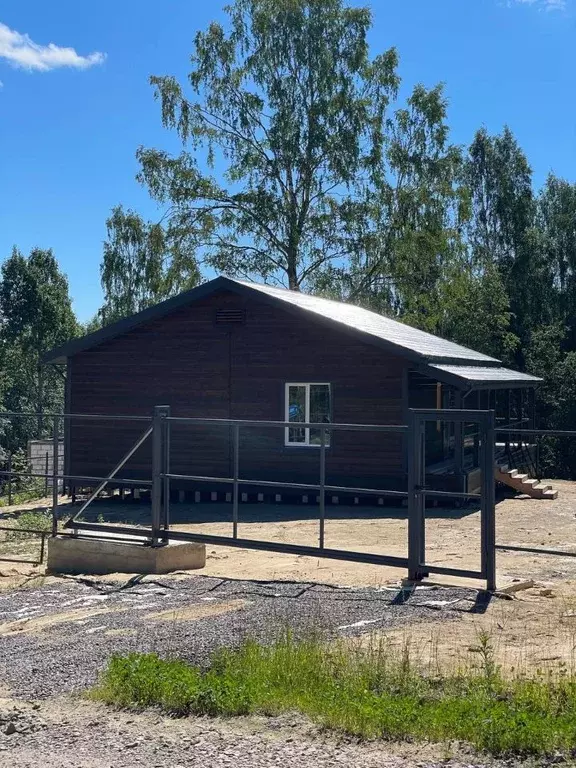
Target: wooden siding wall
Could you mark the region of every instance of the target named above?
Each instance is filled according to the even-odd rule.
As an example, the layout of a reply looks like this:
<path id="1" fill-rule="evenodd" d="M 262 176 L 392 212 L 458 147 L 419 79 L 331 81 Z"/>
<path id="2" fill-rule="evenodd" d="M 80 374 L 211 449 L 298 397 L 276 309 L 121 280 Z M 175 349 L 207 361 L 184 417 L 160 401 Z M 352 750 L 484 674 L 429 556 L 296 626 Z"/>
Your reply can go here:
<path id="1" fill-rule="evenodd" d="M 173 415 L 216 418 L 284 420 L 285 382 L 331 382 L 334 421 L 340 423 L 403 424 L 402 384 L 406 363 L 356 339 L 350 335 L 260 301 L 249 301 L 231 292 L 221 292 L 69 359 L 71 412 L 149 415 L 155 405 L 171 405 Z M 403 441 L 400 434 L 339 432 L 332 435 L 332 444 L 327 453 L 327 482 L 331 484 L 399 487 L 403 480 Z M 256 428 L 241 430 L 241 477 L 253 479 L 318 482 L 319 451 L 312 447 L 284 446 L 284 430 Z M 127 422 L 92 422 L 75 420 L 70 429 L 70 473 L 94 477 L 105 474 L 129 448 L 146 425 Z M 216 476 L 231 476 L 231 445 L 229 428 L 173 425 L 171 439 L 171 472 Z M 150 477 L 150 444 L 143 447 L 121 474 L 125 477 Z M 245 308 L 245 325 L 216 326 L 215 311 L 221 308 Z"/>

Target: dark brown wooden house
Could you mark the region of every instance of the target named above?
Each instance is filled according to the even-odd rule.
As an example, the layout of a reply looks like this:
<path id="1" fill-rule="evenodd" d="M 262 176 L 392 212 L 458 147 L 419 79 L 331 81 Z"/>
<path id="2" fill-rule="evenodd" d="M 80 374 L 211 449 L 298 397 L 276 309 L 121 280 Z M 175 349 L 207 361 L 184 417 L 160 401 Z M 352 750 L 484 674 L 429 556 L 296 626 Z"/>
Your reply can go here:
<path id="1" fill-rule="evenodd" d="M 194 289 L 50 352 L 45 362 L 66 366 L 66 412 L 74 414 L 150 415 L 155 405 L 171 405 L 172 415 L 209 418 L 291 421 L 293 429 L 242 428 L 239 469 L 243 478 L 316 483 L 318 478 L 318 435 L 297 423 L 404 424 L 408 407 L 440 407 L 495 408 L 503 422 L 521 425 L 529 418 L 530 394 L 540 379 L 503 367 L 496 359 L 358 307 L 277 288 L 220 277 Z M 399 434 L 333 431 L 326 454 L 327 484 L 369 487 L 405 488 L 406 482 L 406 440 Z M 105 476 L 144 429 L 142 424 L 124 421 L 92 422 L 79 417 L 69 420 L 65 443 L 66 472 L 83 477 Z M 232 460 L 230 426 L 173 425 L 171 439 L 171 472 L 215 477 L 230 477 Z M 431 424 L 427 440 L 427 469 L 429 476 L 449 480 L 451 487 L 471 489 L 478 463 L 474 434 L 447 424 Z M 150 446 L 145 444 L 122 472 L 124 477 L 150 478 Z"/>

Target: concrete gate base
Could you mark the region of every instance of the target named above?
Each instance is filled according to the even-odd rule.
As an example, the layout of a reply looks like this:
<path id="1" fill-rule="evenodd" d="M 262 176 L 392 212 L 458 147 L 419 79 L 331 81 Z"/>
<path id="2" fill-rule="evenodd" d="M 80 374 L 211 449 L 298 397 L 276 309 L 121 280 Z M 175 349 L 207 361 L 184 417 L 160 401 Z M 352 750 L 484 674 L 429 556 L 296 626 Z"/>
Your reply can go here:
<path id="1" fill-rule="evenodd" d="M 206 557 L 205 544 L 193 542 L 175 542 L 156 547 L 147 546 L 136 542 L 115 541 L 110 539 L 89 537 L 58 536 L 48 539 L 47 570 L 54 573 L 81 574 L 96 574 L 100 575 L 119 572 L 143 574 L 164 574 L 177 570 L 199 569 L 205 567 Z"/>

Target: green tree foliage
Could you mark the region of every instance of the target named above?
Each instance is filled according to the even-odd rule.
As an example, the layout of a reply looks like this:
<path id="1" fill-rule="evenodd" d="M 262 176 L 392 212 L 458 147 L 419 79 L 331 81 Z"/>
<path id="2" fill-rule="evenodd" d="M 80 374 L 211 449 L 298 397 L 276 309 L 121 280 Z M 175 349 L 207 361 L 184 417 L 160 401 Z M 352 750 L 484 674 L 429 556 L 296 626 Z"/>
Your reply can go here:
<path id="1" fill-rule="evenodd" d="M 526 355 L 526 363 L 529 370 L 543 378 L 543 385 L 537 390 L 538 412 L 541 427 L 561 430 L 576 429 L 576 351 L 570 348 L 568 328 L 561 322 L 551 324 L 533 329 Z M 547 438 L 541 441 L 541 453 L 544 473 L 548 476 L 570 478 L 576 477 L 576 441 L 572 438 Z"/>
<path id="2" fill-rule="evenodd" d="M 550 321 L 563 323 L 569 331 L 567 342 L 571 350 L 576 348 L 576 185 L 550 174 L 539 196 L 538 203 L 537 224 L 540 235 L 541 260 L 548 266 L 550 274 L 550 286 L 547 297 L 547 304 L 550 315 Z"/>
<path id="3" fill-rule="evenodd" d="M 469 212 L 467 191 L 461 183 L 461 154 L 459 149 L 449 144 L 445 96 L 440 85 L 430 90 L 416 85 L 405 108 L 398 108 L 385 122 L 382 134 L 382 151 L 372 186 L 366 189 L 366 214 L 357 225 L 356 235 L 347 263 L 325 270 L 321 278 L 325 286 L 337 285 L 341 297 L 405 319 L 411 323 L 431 331 L 437 330 L 441 315 L 439 290 L 445 274 L 463 255 L 460 229 Z"/>
<path id="4" fill-rule="evenodd" d="M 115 207 L 106 223 L 107 233 L 101 267 L 101 279 L 104 292 L 104 304 L 99 312 L 99 317 L 91 322 L 87 330 L 95 330 L 100 319 L 101 324 L 107 324 L 140 311 L 181 291 L 196 285 L 199 279 L 198 266 L 188 239 L 170 228 L 166 229 L 159 223 L 146 222 L 132 210 L 126 210 L 120 205 Z"/>
<path id="5" fill-rule="evenodd" d="M 380 284 L 388 266 L 390 248 L 409 253 L 425 277 L 431 269 L 429 252 L 444 247 L 445 196 L 453 195 L 452 169 L 458 153 L 447 145 L 444 101 L 440 87 L 429 91 L 418 85 L 405 108 L 389 113 L 399 86 L 396 51 L 390 50 L 371 58 L 366 40 L 372 18 L 368 9 L 347 6 L 340 0 L 238 0 L 228 8 L 229 31 L 215 23 L 196 36 L 190 76 L 191 95 L 172 77 L 152 77 L 165 126 L 176 131 L 184 146 L 178 157 L 156 149 L 141 149 L 138 154 L 142 166 L 140 177 L 157 200 L 171 205 L 173 225 L 191 231 L 210 265 L 227 274 L 278 280 L 295 291 L 303 285 L 360 299 Z M 415 278 L 399 256 L 395 271 L 413 282 Z M 197 158 L 206 158 L 214 173 L 204 173 Z M 416 232 L 428 218 L 432 223 L 422 232 Z"/>
<path id="6" fill-rule="evenodd" d="M 15 248 L 10 256 L 2 265 L 0 276 L 0 349 L 2 374 L 1 395 L 3 409 L 10 411 L 28 411 L 40 414 L 47 411 L 61 411 L 63 407 L 63 377 L 61 372 L 50 366 L 43 365 L 42 357 L 48 350 L 65 342 L 77 334 L 78 328 L 69 297 L 67 279 L 60 271 L 52 251 L 35 248 L 27 258 Z M 10 446 L 14 448 L 22 447 L 28 437 L 39 436 L 48 425 L 41 418 L 34 420 L 24 419 L 7 426 Z"/>
<path id="7" fill-rule="evenodd" d="M 481 270 L 473 268 L 470 264 L 460 263 L 444 274 L 439 293 L 442 313 L 437 329 L 439 334 L 456 342 L 497 358 L 507 363 L 511 362 L 518 347 L 519 340 L 510 330 L 511 313 L 509 299 L 499 272 L 494 266 L 489 264 Z"/>
<path id="8" fill-rule="evenodd" d="M 472 263 L 479 271 L 496 268 L 500 275 L 509 301 L 511 331 L 522 343 L 516 346 L 517 354 L 516 362 L 522 366 L 521 348 L 528 342 L 531 328 L 549 320 L 547 302 L 551 285 L 550 271 L 541 259 L 541 236 L 536 227 L 537 202 L 533 192 L 531 167 L 511 131 L 506 127 L 501 135 L 489 136 L 485 128 L 478 131 L 470 147 L 466 167 L 466 178 L 472 201 L 472 214 L 467 233 Z"/>

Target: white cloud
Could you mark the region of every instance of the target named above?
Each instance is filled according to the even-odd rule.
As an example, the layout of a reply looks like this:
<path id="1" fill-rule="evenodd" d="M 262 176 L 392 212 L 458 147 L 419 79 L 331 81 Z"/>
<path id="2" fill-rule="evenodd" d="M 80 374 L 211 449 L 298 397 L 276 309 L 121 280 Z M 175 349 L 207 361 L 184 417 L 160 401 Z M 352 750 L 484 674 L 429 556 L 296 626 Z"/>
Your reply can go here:
<path id="1" fill-rule="evenodd" d="M 11 66 L 32 71 L 48 71 L 58 68 L 66 67 L 80 69 L 85 69 L 102 63 L 105 58 L 105 54 L 97 52 L 84 56 L 79 55 L 74 48 L 60 47 L 51 42 L 47 45 L 40 45 L 36 43 L 27 34 L 23 34 L 11 29 L 0 21 L 0 58 L 8 62 Z"/>

